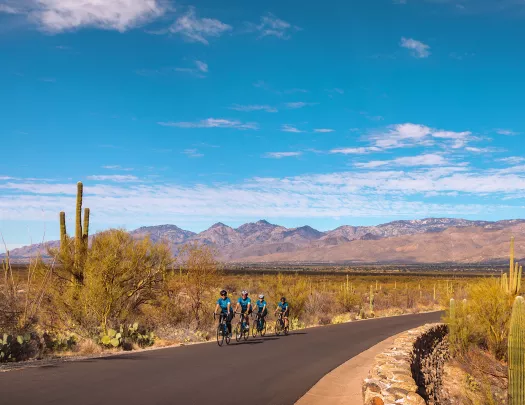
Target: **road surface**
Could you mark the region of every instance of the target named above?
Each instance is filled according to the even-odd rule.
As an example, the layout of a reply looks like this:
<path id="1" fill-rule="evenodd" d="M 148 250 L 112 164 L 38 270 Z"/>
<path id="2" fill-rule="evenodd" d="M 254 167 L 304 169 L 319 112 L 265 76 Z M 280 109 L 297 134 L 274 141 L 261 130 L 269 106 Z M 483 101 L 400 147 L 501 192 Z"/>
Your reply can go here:
<path id="1" fill-rule="evenodd" d="M 439 321 L 441 313 L 430 313 L 377 319 L 309 329 L 291 332 L 288 336 L 258 338 L 221 347 L 214 343 L 203 344 L 127 354 L 117 356 L 56 364 L 51 366 L 32 368 L 0 373 L 0 403 L 22 405 L 36 404 L 71 405 L 117 404 L 136 405 L 205 405 L 209 404 L 292 405 L 321 378 L 330 371 L 359 353 L 392 335 L 426 323 Z"/>

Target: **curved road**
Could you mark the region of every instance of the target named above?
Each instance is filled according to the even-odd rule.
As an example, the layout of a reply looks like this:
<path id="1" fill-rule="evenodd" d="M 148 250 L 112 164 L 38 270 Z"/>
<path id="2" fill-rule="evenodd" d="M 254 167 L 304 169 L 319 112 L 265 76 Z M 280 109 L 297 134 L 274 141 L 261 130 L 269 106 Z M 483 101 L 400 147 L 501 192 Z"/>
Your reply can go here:
<path id="1" fill-rule="evenodd" d="M 383 340 L 402 331 L 427 323 L 439 321 L 441 313 L 430 313 L 377 319 L 309 329 L 293 332 L 287 336 L 250 339 L 246 342 L 220 347 L 213 343 L 187 346 L 72 362 L 0 373 L 0 393 L 1 403 L 23 405 L 35 404 L 72 405 L 87 405 L 116 403 L 130 405 L 192 405 L 211 404 L 292 405 L 321 378 L 330 371 L 354 356 Z"/>

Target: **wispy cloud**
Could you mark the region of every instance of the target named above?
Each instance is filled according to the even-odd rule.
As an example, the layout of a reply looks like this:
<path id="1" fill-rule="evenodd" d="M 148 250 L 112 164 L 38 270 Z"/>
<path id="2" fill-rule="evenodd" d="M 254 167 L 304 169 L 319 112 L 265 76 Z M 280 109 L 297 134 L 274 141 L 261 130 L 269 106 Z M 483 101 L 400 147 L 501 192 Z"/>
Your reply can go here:
<path id="1" fill-rule="evenodd" d="M 198 18 L 194 7 L 190 7 L 187 13 L 177 19 L 173 25 L 169 28 L 169 32 L 182 35 L 188 42 L 198 42 L 207 45 L 209 44 L 208 38 L 219 37 L 225 33 L 232 30 L 231 26 L 220 21 L 220 20 L 209 18 Z"/>
<path id="2" fill-rule="evenodd" d="M 297 157 L 302 155 L 302 152 L 272 152 L 264 154 L 264 157 L 269 158 L 279 159 L 287 157 Z"/>
<path id="3" fill-rule="evenodd" d="M 23 12 L 28 15 L 29 19 L 37 23 L 43 30 L 55 33 L 86 27 L 92 27 L 123 32 L 129 29 L 142 25 L 159 17 L 165 13 L 166 9 L 159 0 L 107 0 L 103 1 L 95 0 L 74 1 L 70 0 L 32 0 L 26 2 Z"/>
<path id="4" fill-rule="evenodd" d="M 382 149 L 375 147 L 350 147 L 346 148 L 335 148 L 330 150 L 329 153 L 334 154 L 342 154 L 346 155 L 353 154 L 366 154 L 379 151 Z"/>
<path id="5" fill-rule="evenodd" d="M 86 177 L 88 180 L 101 181 L 107 181 L 123 183 L 128 182 L 136 182 L 140 181 L 138 177 L 131 175 L 94 175 Z"/>
<path id="6" fill-rule="evenodd" d="M 135 169 L 131 168 L 125 168 L 119 165 L 105 165 L 101 167 L 108 170 L 129 171 L 133 171 Z"/>
<path id="7" fill-rule="evenodd" d="M 420 41 L 410 38 L 401 37 L 400 46 L 404 48 L 410 49 L 413 56 L 417 58 L 427 58 L 430 54 L 430 46 Z"/>
<path id="8" fill-rule="evenodd" d="M 458 149 L 465 146 L 472 138 L 472 133 L 468 131 L 457 132 L 434 129 L 424 125 L 408 123 L 389 126 L 387 130 L 373 133 L 369 138 L 377 148 L 386 149 L 419 146 L 430 146 L 435 144 L 438 139 L 447 141 L 449 146 L 454 149 Z"/>
<path id="9" fill-rule="evenodd" d="M 196 149 L 185 149 L 182 153 L 186 155 L 191 158 L 197 158 L 205 156 Z"/>
<path id="10" fill-rule="evenodd" d="M 297 109 L 302 108 L 308 106 L 313 106 L 319 103 L 303 102 L 289 102 L 285 104 L 288 108 L 293 109 Z"/>
<path id="11" fill-rule="evenodd" d="M 299 129 L 293 126 L 288 124 L 285 124 L 281 126 L 281 131 L 286 132 L 297 133 L 301 133 L 306 131 L 304 131 Z"/>
<path id="12" fill-rule="evenodd" d="M 262 217 L 271 213 L 276 217 L 286 218 L 373 217 L 391 217 L 393 212 L 408 217 L 477 214 L 485 216 L 489 213 L 520 209 L 525 187 L 525 168 L 515 167 L 512 172 L 476 169 L 470 171 L 468 167 L 444 166 L 422 167 L 406 170 L 358 170 L 287 177 L 254 177 L 238 183 L 203 184 L 185 185 L 162 182 L 157 183 L 145 182 L 138 184 L 95 178 L 95 184 L 85 183 L 85 201 L 97 215 L 98 224 L 152 223 L 186 217 L 191 221 L 197 218 L 202 219 Z M 0 209 L 4 216 L 13 220 L 54 220 L 56 213 L 66 207 L 74 207 L 76 188 L 74 182 L 62 183 L 7 181 L 0 183 L 1 192 Z M 429 194 L 442 197 L 439 203 L 433 203 L 427 199 Z M 471 196 L 483 196 L 479 203 L 472 203 Z M 509 202 L 503 205 L 503 198 Z"/>
<path id="13" fill-rule="evenodd" d="M 180 72 L 188 73 L 195 76 L 200 78 L 204 78 L 207 76 L 204 74 L 208 72 L 208 66 L 209 65 L 204 62 L 197 60 L 194 63 L 195 67 L 187 67 L 183 68 L 181 67 L 177 67 L 173 70 Z"/>
<path id="14" fill-rule="evenodd" d="M 22 10 L 18 9 L 8 5 L 9 4 L 0 4 L 0 13 L 11 14 L 21 14 L 22 12 Z"/>
<path id="15" fill-rule="evenodd" d="M 237 120 L 209 118 L 207 119 L 195 122 L 158 122 L 159 125 L 163 126 L 185 128 L 230 128 L 242 130 L 249 130 L 247 129 L 258 130 L 258 124 L 253 122 L 249 122 L 245 123 Z"/>
<path id="16" fill-rule="evenodd" d="M 476 153 L 486 153 L 503 152 L 506 150 L 498 148 L 490 147 L 465 147 L 465 150 L 469 152 Z"/>
<path id="17" fill-rule="evenodd" d="M 510 136 L 517 135 L 520 133 L 507 129 L 497 129 L 496 132 L 497 134 Z"/>
<path id="18" fill-rule="evenodd" d="M 422 155 L 405 157 L 401 157 L 391 160 L 385 160 L 381 161 L 379 160 L 371 161 L 364 163 L 356 163 L 355 166 L 361 168 L 374 168 L 386 166 L 400 166 L 405 167 L 428 166 L 441 166 L 448 165 L 450 162 L 441 155 L 433 154 L 424 154 Z"/>
<path id="19" fill-rule="evenodd" d="M 324 128 L 318 128 L 313 130 L 315 131 L 313 132 L 322 133 L 328 133 L 336 131 L 334 129 Z"/>
<path id="20" fill-rule="evenodd" d="M 260 18 L 260 24 L 248 23 L 246 24 L 249 32 L 259 32 L 259 38 L 271 36 L 286 40 L 291 38 L 291 33 L 296 32 L 301 30 L 301 28 L 276 17 L 273 13 L 268 13 Z"/>
<path id="21" fill-rule="evenodd" d="M 267 105 L 243 105 L 235 104 L 230 107 L 229 108 L 233 110 L 245 112 L 262 111 L 264 111 L 272 113 L 278 112 L 278 109 L 274 107 Z"/>
<path id="22" fill-rule="evenodd" d="M 301 93 L 308 93 L 309 91 L 305 89 L 299 88 L 294 88 L 283 90 L 278 90 L 274 88 L 269 84 L 262 80 L 260 80 L 252 84 L 254 87 L 263 89 L 264 90 L 280 95 L 290 94 Z"/>
<path id="23" fill-rule="evenodd" d="M 513 156 L 511 157 L 496 159 L 499 161 L 510 164 L 518 164 L 524 162 L 525 162 L 525 157 Z"/>

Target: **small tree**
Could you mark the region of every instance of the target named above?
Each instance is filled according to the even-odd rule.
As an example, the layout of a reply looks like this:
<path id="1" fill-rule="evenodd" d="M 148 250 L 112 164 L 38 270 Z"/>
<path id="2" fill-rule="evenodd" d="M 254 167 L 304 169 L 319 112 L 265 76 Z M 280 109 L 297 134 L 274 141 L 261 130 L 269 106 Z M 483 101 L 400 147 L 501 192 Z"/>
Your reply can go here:
<path id="1" fill-rule="evenodd" d="M 105 332 L 109 326 L 115 326 L 137 316 L 140 312 L 141 306 L 155 301 L 160 291 L 168 271 L 172 263 L 171 253 L 167 245 L 160 243 L 153 243 L 147 238 L 139 241 L 133 239 L 129 233 L 121 230 L 110 230 L 95 236 L 85 262 L 84 271 L 84 283 L 81 293 L 82 308 L 87 321 L 98 326 Z"/>
<path id="2" fill-rule="evenodd" d="M 192 243 L 183 247 L 179 253 L 178 261 L 180 266 L 186 273 L 186 281 L 184 284 L 184 289 L 190 304 L 191 315 L 197 323 L 197 327 L 201 326 L 203 312 L 204 312 L 204 304 L 207 300 L 210 290 L 217 285 L 219 274 L 219 263 L 215 258 L 215 253 L 209 246 L 196 243 Z"/>

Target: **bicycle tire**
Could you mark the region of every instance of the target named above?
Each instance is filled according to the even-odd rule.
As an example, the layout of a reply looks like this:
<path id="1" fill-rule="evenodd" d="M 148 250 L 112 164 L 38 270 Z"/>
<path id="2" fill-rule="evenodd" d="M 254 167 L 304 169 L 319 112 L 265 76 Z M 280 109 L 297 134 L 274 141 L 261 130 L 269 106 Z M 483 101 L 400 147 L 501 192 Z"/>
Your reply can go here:
<path id="1" fill-rule="evenodd" d="M 285 326 L 284 329 L 284 335 L 288 335 L 289 331 L 289 326 Z"/>
<path id="2" fill-rule="evenodd" d="M 225 337 L 226 343 L 228 346 L 231 342 L 231 338 L 229 332 L 227 332 L 226 339 Z"/>
<path id="3" fill-rule="evenodd" d="M 282 330 L 282 327 L 280 322 L 279 319 L 277 319 L 275 325 L 275 330 L 274 330 L 276 335 L 279 336 Z"/>
<path id="4" fill-rule="evenodd" d="M 222 324 L 219 324 L 217 328 L 217 344 L 220 346 L 222 346 L 224 342 L 224 338 L 225 338 L 223 333 Z"/>
<path id="5" fill-rule="evenodd" d="M 235 329 L 235 337 L 237 342 L 239 342 L 241 340 L 242 336 L 242 324 L 238 323 Z"/>
<path id="6" fill-rule="evenodd" d="M 264 322 L 263 327 L 260 332 L 260 334 L 263 338 L 265 336 L 266 332 L 266 322 Z"/>
<path id="7" fill-rule="evenodd" d="M 256 320 L 252 326 L 252 336 L 254 339 L 257 335 L 258 331 L 258 323 Z"/>

